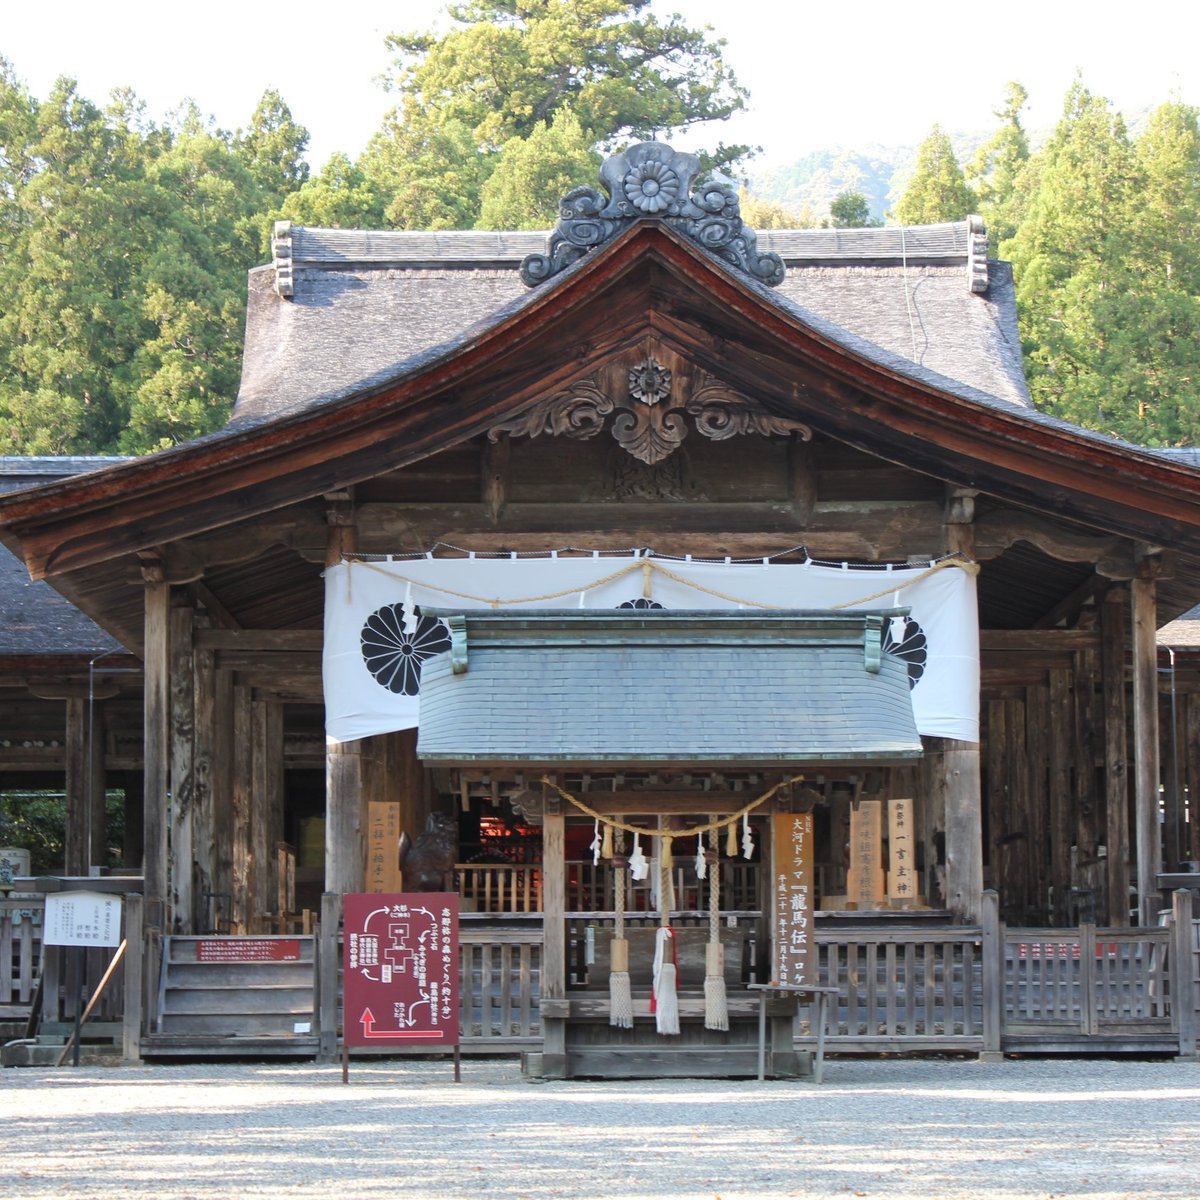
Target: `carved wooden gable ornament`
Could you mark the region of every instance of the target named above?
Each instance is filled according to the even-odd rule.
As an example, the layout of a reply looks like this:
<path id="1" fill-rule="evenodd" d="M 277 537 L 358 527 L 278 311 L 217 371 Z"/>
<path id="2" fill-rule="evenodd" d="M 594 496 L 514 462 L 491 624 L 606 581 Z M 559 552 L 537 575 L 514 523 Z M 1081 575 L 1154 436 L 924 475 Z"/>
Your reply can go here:
<path id="1" fill-rule="evenodd" d="M 502 434 L 533 437 L 543 435 L 590 439 L 608 427 L 616 442 L 641 462 L 651 466 L 670 456 L 689 433 L 689 417 L 700 435 L 717 441 L 747 433 L 812 437 L 805 424 L 771 414 L 765 407 L 699 370 L 692 370 L 665 349 L 648 342 L 636 356 L 583 379 L 539 401 L 519 415 L 492 427 L 488 436 L 495 442 Z M 522 264 L 521 277 L 529 287 L 544 282 L 639 219 L 663 220 L 728 265 L 771 287 L 783 281 L 785 267 L 778 254 L 758 252 L 755 232 L 741 221 L 736 186 L 726 181 L 695 182 L 700 159 L 657 142 L 636 144 L 605 161 L 599 174 L 607 195 L 588 187 L 577 187 L 561 198 L 559 219 L 546 254 L 529 255 Z"/>
<path id="2" fill-rule="evenodd" d="M 539 401 L 516 416 L 492 427 L 488 435 L 493 442 L 504 434 L 535 437 L 540 435 L 563 436 L 581 440 L 595 437 L 608 427 L 615 441 L 640 462 L 653 466 L 674 452 L 689 433 L 689 417 L 698 434 L 717 441 L 744 434 L 811 437 L 811 429 L 803 423 L 772 414 L 763 405 L 729 387 L 706 372 L 683 364 L 665 348 L 655 347 L 631 359 L 622 360 Z"/>

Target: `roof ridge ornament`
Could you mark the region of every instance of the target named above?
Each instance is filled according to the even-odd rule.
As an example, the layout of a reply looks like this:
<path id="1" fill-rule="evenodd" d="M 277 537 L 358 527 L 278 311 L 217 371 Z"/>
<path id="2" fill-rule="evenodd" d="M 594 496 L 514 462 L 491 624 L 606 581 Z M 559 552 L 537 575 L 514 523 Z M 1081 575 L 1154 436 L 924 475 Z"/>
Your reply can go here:
<path id="1" fill-rule="evenodd" d="M 701 166 L 698 156 L 675 150 L 663 142 L 637 143 L 608 158 L 601 167 L 600 180 L 608 196 L 591 187 L 577 187 L 566 193 L 560 201 L 558 222 L 551 235 L 547 254 L 528 254 L 520 268 L 521 278 L 530 288 L 547 280 L 591 250 L 611 240 L 635 220 L 662 219 L 720 259 L 768 286 L 778 286 L 786 272 L 779 254 L 758 252 L 755 231 L 742 222 L 736 185 L 713 177 L 693 184 Z"/>

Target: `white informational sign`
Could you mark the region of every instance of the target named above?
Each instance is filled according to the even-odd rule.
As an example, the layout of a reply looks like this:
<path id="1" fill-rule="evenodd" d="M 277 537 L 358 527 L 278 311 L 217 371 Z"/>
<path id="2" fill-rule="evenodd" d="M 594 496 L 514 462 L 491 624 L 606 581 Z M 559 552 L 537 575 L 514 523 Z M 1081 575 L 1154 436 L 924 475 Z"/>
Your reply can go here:
<path id="1" fill-rule="evenodd" d="M 62 892 L 47 894 L 43 932 L 43 940 L 46 945 L 116 947 L 121 941 L 122 900 L 120 896 L 89 892 Z"/>
<path id="2" fill-rule="evenodd" d="M 551 608 L 709 610 L 874 610 L 909 607 L 912 615 L 888 620 L 883 649 L 907 663 L 916 728 L 923 735 L 978 741 L 979 679 L 978 620 L 974 574 L 955 565 L 864 569 L 815 563 L 723 562 L 668 559 L 629 554 L 598 557 L 425 558 L 343 563 L 326 569 L 325 626 L 323 667 L 327 736 L 340 742 L 419 725 L 420 663 L 449 647 L 449 634 L 442 622 L 417 614 L 421 606 L 457 609 Z"/>

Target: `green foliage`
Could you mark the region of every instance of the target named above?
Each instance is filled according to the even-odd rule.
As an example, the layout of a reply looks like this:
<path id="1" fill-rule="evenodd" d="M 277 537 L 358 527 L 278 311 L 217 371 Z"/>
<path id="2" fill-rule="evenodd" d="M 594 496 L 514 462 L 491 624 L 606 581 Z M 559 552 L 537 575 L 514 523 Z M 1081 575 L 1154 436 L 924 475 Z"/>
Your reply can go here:
<path id="1" fill-rule="evenodd" d="M 271 208 L 306 170 L 296 157 L 305 139 L 276 95 L 267 93 L 248 132 L 235 139 L 211 128 L 192 105 L 181 110 L 169 124 L 155 125 L 130 91 L 116 93 L 105 111 L 79 95 L 72 80 L 59 80 L 43 103 L 32 98 L 4 63 L 0 70 L 0 283 L 5 302 L 0 311 L 0 453 L 68 454 L 106 452 L 141 453 L 209 432 L 225 422 L 238 383 L 247 269 L 259 258 Z"/>
<path id="2" fill-rule="evenodd" d="M 977 150 L 966 172 L 978 198 L 979 212 L 984 218 L 988 232 L 990 249 L 994 253 L 1001 242 L 1015 235 L 1024 196 L 1018 184 L 1030 155 L 1028 139 L 1021 123 L 1020 115 L 1028 97 L 1026 90 L 1020 83 L 1010 81 L 1007 85 L 1004 105 L 994 113 L 1004 124 Z"/>
<path id="3" fill-rule="evenodd" d="M 1029 207 L 1014 237 L 1001 248 L 1014 263 L 1031 391 L 1038 406 L 1071 421 L 1146 445 L 1189 445 L 1200 441 L 1200 252 L 1195 233 L 1200 212 L 1200 146 L 1196 110 L 1180 104 L 1166 104 L 1155 113 L 1138 141 L 1131 144 L 1120 116 L 1077 81 L 1068 93 L 1062 117 L 1049 143 L 1029 164 Z"/>
<path id="4" fill-rule="evenodd" d="M 65 838 L 66 804 L 64 793 L 49 791 L 0 791 L 0 844 L 28 850 L 31 858 L 31 870 L 34 875 L 48 875 L 61 874 L 65 867 Z M 124 793 L 111 789 L 105 796 L 107 861 L 104 866 L 121 866 L 124 823 Z"/>
<path id="5" fill-rule="evenodd" d="M 830 204 L 830 218 L 832 226 L 836 228 L 864 228 L 881 223 L 871 219 L 868 200 L 864 194 L 857 191 L 845 190 L 838 194 Z"/>
<path id="6" fill-rule="evenodd" d="M 558 201 L 571 187 L 594 184 L 602 161 L 585 136 L 578 120 L 570 110 L 560 109 L 549 126 L 540 121 L 527 137 L 513 137 L 505 145 L 491 174 L 482 189 L 482 204 L 478 227 L 484 229 L 544 229 L 553 225 L 557 217 Z"/>
<path id="7" fill-rule="evenodd" d="M 393 34 L 387 42 L 397 54 L 392 84 L 401 99 L 358 164 L 390 197 L 388 221 L 399 228 L 467 228 L 513 210 L 523 224 L 534 220 L 533 211 L 515 197 L 515 179 L 523 175 L 534 184 L 574 175 L 582 153 L 678 131 L 741 111 L 747 94 L 722 59 L 723 42 L 673 16 L 661 21 L 649 12 L 649 0 L 472 0 L 447 8 L 456 26 L 441 37 L 420 33 Z M 749 149 L 719 145 L 701 156 L 706 167 L 730 165 Z M 554 133 L 556 116 L 571 112 L 581 133 Z M 505 173 L 488 195 L 488 218 L 483 217 L 484 184 L 502 164 Z M 532 197 L 533 206 L 556 203 L 558 195 Z M 556 169 L 547 157 L 558 151 L 565 156 Z"/>
<path id="8" fill-rule="evenodd" d="M 384 196 L 376 184 L 343 154 L 334 153 L 317 176 L 310 178 L 284 200 L 280 212 L 281 216 L 298 224 L 334 228 L 379 228 L 385 223 L 385 207 Z"/>
<path id="9" fill-rule="evenodd" d="M 798 211 L 773 201 L 763 199 L 743 189 L 739 194 L 739 206 L 742 220 L 754 230 L 810 228 L 819 224 L 809 206 L 806 210 Z"/>
<path id="10" fill-rule="evenodd" d="M 902 224 L 912 225 L 962 220 L 976 207 L 976 197 L 967 184 L 948 135 L 936 124 L 931 133 L 918 149 L 916 170 L 896 209 L 896 216 Z"/>

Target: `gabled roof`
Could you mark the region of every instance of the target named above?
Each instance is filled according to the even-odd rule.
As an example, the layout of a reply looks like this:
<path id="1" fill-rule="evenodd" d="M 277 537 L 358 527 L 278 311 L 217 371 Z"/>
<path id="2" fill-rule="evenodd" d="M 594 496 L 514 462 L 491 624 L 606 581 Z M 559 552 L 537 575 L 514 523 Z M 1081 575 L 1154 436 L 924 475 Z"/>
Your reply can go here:
<path id="1" fill-rule="evenodd" d="M 281 223 L 274 242 L 275 262 L 251 272 L 243 376 L 232 423 L 257 422 L 312 407 L 391 371 L 495 316 L 530 293 L 518 274 L 523 258 L 546 250 L 545 233 L 351 231 L 307 228 Z M 987 262 L 981 244 L 981 226 L 963 222 L 912 228 L 766 231 L 758 235 L 758 249 L 779 254 L 788 272 L 772 294 L 900 358 L 1010 403 L 1028 405 L 1009 264 Z"/>
<path id="2" fill-rule="evenodd" d="M 766 410 L 913 470 L 1101 530 L 1200 557 L 1200 470 L 1065 424 L 931 370 L 845 330 L 728 266 L 663 221 L 641 219 L 552 278 L 443 344 L 282 415 L 233 421 L 224 430 L 173 450 L 0 500 L 0 539 L 21 550 L 33 574 L 69 574 L 111 563 L 109 588 L 131 574 L 122 557 L 297 503 L 395 470 L 486 432 L 622 355 L 653 342 L 755 398 Z"/>

